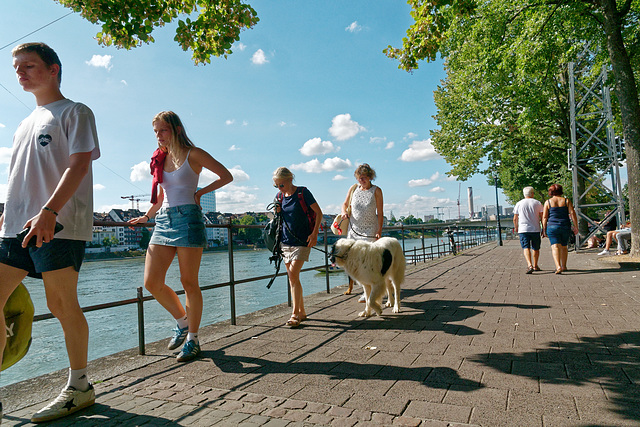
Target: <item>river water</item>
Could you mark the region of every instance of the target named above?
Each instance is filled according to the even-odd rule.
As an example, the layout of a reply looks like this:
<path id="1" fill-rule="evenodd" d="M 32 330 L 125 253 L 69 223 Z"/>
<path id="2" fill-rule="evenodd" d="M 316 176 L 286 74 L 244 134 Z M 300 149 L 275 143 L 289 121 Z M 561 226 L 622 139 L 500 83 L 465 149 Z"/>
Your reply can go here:
<path id="1" fill-rule="evenodd" d="M 81 270 L 78 287 L 79 300 L 82 307 L 125 299 L 136 298 L 136 288 L 143 285 L 144 258 L 107 261 L 84 262 Z M 0 374 L 0 387 L 68 367 L 62 330 L 56 318 L 34 323 L 32 335 L 33 339 L 29 352 L 22 360 Z M 90 330 L 89 359 L 92 360 L 138 346 L 137 311 L 136 304 L 85 313 Z M 267 280 L 236 285 L 236 312 L 238 316 L 287 302 L 286 276 L 276 279 L 271 289 L 266 289 Z M 236 280 L 273 274 L 275 270 L 268 260 L 270 253 L 265 250 L 234 251 L 234 274 Z M 144 303 L 145 333 L 145 342 L 152 342 L 170 337 L 176 322 L 155 300 Z M 229 288 L 223 287 L 203 292 L 204 303 L 203 326 L 231 319 Z M 199 278 L 201 287 L 229 281 L 228 252 L 210 252 L 203 255 Z M 301 278 L 305 295 L 326 291 L 326 280 L 324 274 L 312 271 L 302 273 Z M 30 292 L 37 314 L 48 313 L 42 281 L 26 278 L 24 282 Z M 168 272 L 166 283 L 174 289 L 181 289 L 177 257 Z M 324 261 L 322 252 L 312 250 L 310 260 L 304 267 L 323 265 Z M 330 278 L 330 287 L 346 284 L 348 279 L 344 273 L 331 273 Z M 421 247 L 421 240 L 405 240 L 405 250 Z M 425 245 L 436 245 L 438 239 L 425 239 Z M 184 294 L 179 298 L 184 302 Z M 281 272 L 286 271 L 283 264 Z M 144 289 L 145 296 L 150 294 Z"/>

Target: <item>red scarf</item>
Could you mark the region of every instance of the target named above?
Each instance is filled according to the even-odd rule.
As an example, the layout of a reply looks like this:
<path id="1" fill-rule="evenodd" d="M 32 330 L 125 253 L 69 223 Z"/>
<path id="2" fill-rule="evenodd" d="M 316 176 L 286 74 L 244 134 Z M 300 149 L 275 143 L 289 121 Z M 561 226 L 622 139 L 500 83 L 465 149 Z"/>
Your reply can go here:
<path id="1" fill-rule="evenodd" d="M 163 171 L 165 158 L 167 154 L 166 152 L 159 148 L 154 151 L 151 160 L 150 165 L 151 173 L 153 177 L 151 203 L 154 204 L 157 202 L 157 191 L 158 183 L 163 183 Z"/>

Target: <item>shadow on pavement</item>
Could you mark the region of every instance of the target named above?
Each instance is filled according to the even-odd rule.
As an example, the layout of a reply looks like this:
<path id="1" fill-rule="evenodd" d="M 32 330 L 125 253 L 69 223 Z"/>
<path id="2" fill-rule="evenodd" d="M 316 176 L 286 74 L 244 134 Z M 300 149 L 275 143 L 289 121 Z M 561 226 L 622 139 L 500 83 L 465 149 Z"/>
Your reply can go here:
<path id="1" fill-rule="evenodd" d="M 501 372 L 540 380 L 542 388 L 545 384 L 554 385 L 569 385 L 586 387 L 599 384 L 605 391 L 607 398 L 618 408 L 614 411 L 626 419 L 640 421 L 640 332 L 630 331 L 617 334 L 603 335 L 596 337 L 579 337 L 580 342 L 549 342 L 547 348 L 527 353 L 502 353 L 480 354 L 470 360 L 485 364 Z M 505 363 L 506 359 L 512 363 Z"/>

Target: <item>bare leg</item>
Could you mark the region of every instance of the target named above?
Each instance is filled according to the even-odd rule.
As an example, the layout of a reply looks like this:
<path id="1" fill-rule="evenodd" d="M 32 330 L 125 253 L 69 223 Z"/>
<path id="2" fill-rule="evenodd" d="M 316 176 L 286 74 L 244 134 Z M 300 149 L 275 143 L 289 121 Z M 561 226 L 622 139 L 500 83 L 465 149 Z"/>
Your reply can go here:
<path id="1" fill-rule="evenodd" d="M 552 245 L 552 254 L 556 268 L 556 271 L 561 270 L 562 266 L 561 261 L 561 256 L 560 249 L 561 245 L 559 244 L 556 244 Z"/>
<path id="2" fill-rule="evenodd" d="M 537 269 L 539 269 L 538 263 L 540 251 L 538 250 L 532 250 L 533 254 L 533 267 Z"/>
<path id="3" fill-rule="evenodd" d="M 165 309 L 176 319 L 184 317 L 186 312 L 176 293 L 170 287 L 165 284 L 166 273 L 177 251 L 175 247 L 156 245 L 150 245 L 148 249 L 145 262 L 144 281 L 144 286 Z"/>
<path id="4" fill-rule="evenodd" d="M 77 292 L 78 273 L 71 266 L 63 269 L 42 273 L 48 307 L 51 312 L 59 321 L 62 327 L 71 369 L 75 370 L 87 368 L 87 361 L 89 330 L 87 322 L 78 301 Z"/>
<path id="5" fill-rule="evenodd" d="M 562 272 L 567 270 L 568 246 L 560 246 L 560 260 Z"/>
<path id="6" fill-rule="evenodd" d="M 300 320 L 304 320 L 306 317 L 303 298 L 303 291 L 300 279 L 300 271 L 305 261 L 294 260 L 287 264 L 285 263 L 289 279 L 292 297 L 292 316 L 296 316 Z"/>
<path id="7" fill-rule="evenodd" d="M 523 251 L 525 259 L 527 262 L 528 268 L 532 268 L 533 266 L 531 257 L 531 253 L 529 248 L 524 248 Z"/>
<path id="8" fill-rule="evenodd" d="M 189 324 L 189 332 L 193 333 L 197 333 L 200 325 L 203 311 L 203 300 L 201 290 L 199 286 L 198 276 L 203 250 L 203 248 L 188 248 L 182 247 L 177 249 L 177 252 L 181 278 L 181 282 L 186 294 L 186 311 Z"/>
<path id="9" fill-rule="evenodd" d="M 353 280 L 349 275 L 348 280 L 348 290 L 343 293 L 345 295 L 349 295 L 352 293 L 353 287 L 354 280 L 353 282 Z"/>

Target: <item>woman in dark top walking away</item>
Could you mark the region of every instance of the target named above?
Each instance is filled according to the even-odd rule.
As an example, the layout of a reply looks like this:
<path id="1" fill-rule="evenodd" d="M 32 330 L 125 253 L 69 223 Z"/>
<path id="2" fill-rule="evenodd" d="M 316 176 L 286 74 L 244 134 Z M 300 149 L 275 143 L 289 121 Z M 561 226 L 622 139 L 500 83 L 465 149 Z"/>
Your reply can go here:
<path id="1" fill-rule="evenodd" d="M 552 248 L 552 253 L 556 267 L 555 275 L 567 270 L 568 246 L 569 239 L 574 235 L 578 233 L 577 224 L 577 216 L 572 204 L 567 198 L 563 197 L 563 187 L 558 184 L 554 184 L 549 187 L 549 193 L 550 198 L 544 203 L 543 222 L 543 228 L 550 241 Z"/>

